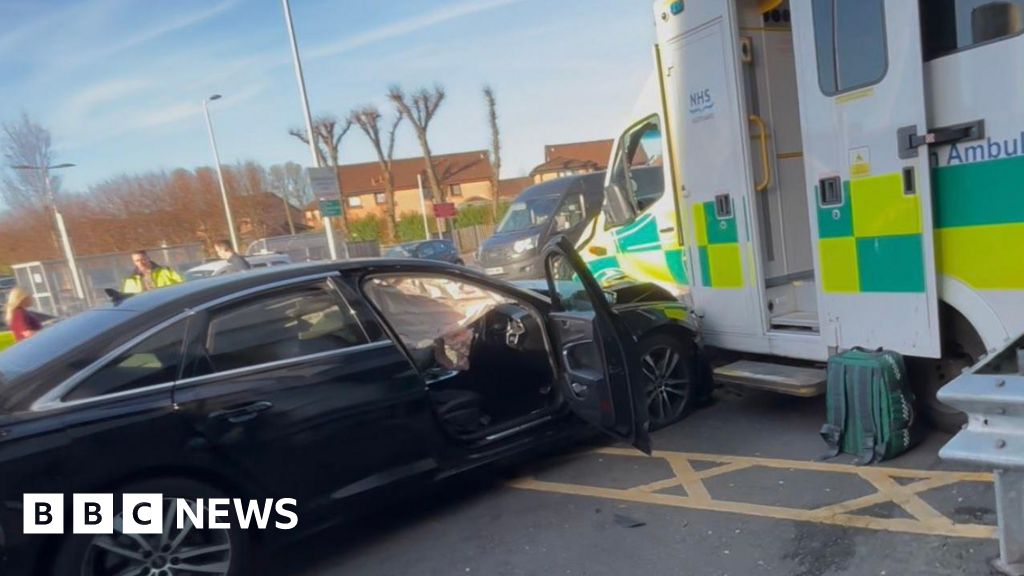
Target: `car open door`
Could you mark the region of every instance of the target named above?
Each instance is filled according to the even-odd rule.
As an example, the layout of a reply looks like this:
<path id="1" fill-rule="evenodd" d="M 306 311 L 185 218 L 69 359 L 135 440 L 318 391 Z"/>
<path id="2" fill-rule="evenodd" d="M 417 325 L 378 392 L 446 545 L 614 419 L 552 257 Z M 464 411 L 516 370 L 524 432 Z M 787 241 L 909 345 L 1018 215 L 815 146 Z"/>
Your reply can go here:
<path id="1" fill-rule="evenodd" d="M 640 369 L 633 337 L 622 321 L 612 310 L 609 300 L 567 238 L 560 236 L 548 243 L 544 253 L 545 268 L 553 309 L 546 321 L 560 365 L 557 382 L 568 405 L 580 418 L 647 453 L 651 450 L 648 428 L 648 415 L 639 378 L 634 376 Z"/>

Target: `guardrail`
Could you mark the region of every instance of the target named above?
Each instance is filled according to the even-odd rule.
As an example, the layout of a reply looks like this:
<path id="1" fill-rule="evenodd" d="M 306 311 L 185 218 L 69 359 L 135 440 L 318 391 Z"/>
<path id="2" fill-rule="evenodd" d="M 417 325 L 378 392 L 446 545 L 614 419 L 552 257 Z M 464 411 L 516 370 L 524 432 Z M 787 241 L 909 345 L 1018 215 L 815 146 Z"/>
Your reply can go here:
<path id="1" fill-rule="evenodd" d="M 939 456 L 944 459 L 990 467 L 994 468 L 996 506 L 1000 547 L 1000 557 L 993 562 L 994 568 L 1007 575 L 1024 576 L 1024 334 L 999 351 L 990 355 L 939 390 L 938 397 L 941 401 L 968 414 L 968 424 L 940 450 Z"/>

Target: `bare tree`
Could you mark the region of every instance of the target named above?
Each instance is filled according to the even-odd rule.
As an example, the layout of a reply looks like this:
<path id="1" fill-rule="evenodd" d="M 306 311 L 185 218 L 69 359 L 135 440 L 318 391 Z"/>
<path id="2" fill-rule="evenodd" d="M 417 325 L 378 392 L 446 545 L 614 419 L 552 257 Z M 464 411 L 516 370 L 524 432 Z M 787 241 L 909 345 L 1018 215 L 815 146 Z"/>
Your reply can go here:
<path id="1" fill-rule="evenodd" d="M 491 154 L 492 176 L 491 180 L 492 198 L 492 209 L 494 218 L 496 223 L 499 207 L 499 193 L 501 162 L 501 153 L 500 136 L 496 106 L 496 100 L 493 89 L 490 85 L 483 86 L 483 93 L 488 111 L 488 119 L 491 137 Z"/>
<path id="2" fill-rule="evenodd" d="M 272 190 L 281 196 L 285 204 L 288 225 L 290 233 L 294 235 L 296 231 L 289 206 L 295 206 L 302 209 L 310 202 L 308 183 L 304 176 L 303 169 L 299 164 L 292 162 L 287 163 L 270 166 L 268 173 L 269 185 Z"/>
<path id="3" fill-rule="evenodd" d="M 391 122 L 386 137 L 382 136 L 380 126 L 382 115 L 377 107 L 372 105 L 367 105 L 352 111 L 349 117 L 351 121 L 355 123 L 368 138 L 377 156 L 380 169 L 384 177 L 384 192 L 386 200 L 386 213 L 385 224 L 387 239 L 395 239 L 396 213 L 395 191 L 393 169 L 393 160 L 396 130 L 404 117 L 403 109 L 396 107 L 395 116 Z"/>
<path id="4" fill-rule="evenodd" d="M 446 195 L 442 189 L 433 161 L 428 139 L 428 132 L 429 126 L 446 95 L 444 88 L 437 84 L 431 89 L 423 88 L 407 96 L 399 86 L 391 86 L 388 96 L 402 114 L 408 118 L 414 129 L 423 153 L 428 180 L 435 202 L 442 202 L 446 199 Z"/>
<path id="5" fill-rule="evenodd" d="M 52 164 L 54 159 L 50 133 L 46 128 L 32 120 L 24 111 L 16 122 L 3 123 L 0 147 L 5 168 L 21 165 L 44 167 Z M 0 194 L 5 203 L 12 208 L 28 208 L 43 209 L 49 205 L 44 174 L 38 170 L 16 170 L 4 171 L 3 184 Z M 51 191 L 56 195 L 60 187 L 60 178 L 56 175 L 50 175 Z"/>
<path id="6" fill-rule="evenodd" d="M 321 115 L 314 119 L 312 126 L 316 142 L 315 147 L 319 165 L 334 167 L 339 189 L 343 191 L 340 175 L 338 171 L 341 141 L 351 128 L 353 123 L 351 119 L 347 119 L 339 125 L 339 121 L 331 115 Z M 304 143 L 309 144 L 308 136 L 303 129 L 290 129 L 289 133 Z M 343 235 L 347 233 L 346 219 L 348 211 L 344 211 L 345 216 L 340 219 L 340 225 Z"/>

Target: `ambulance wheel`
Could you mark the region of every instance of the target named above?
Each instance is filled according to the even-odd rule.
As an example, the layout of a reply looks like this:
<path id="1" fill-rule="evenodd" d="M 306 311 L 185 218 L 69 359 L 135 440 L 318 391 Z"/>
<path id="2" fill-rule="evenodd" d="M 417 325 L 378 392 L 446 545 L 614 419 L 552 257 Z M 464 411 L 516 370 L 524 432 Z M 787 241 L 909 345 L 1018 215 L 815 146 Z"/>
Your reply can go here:
<path id="1" fill-rule="evenodd" d="M 919 399 L 919 406 L 931 427 L 942 432 L 957 433 L 967 421 L 966 414 L 939 401 L 937 394 L 940 389 L 973 363 L 968 355 L 938 359 L 928 359 L 916 358 L 908 359 L 908 368 L 912 382 L 916 382 Z"/>
<path id="2" fill-rule="evenodd" d="M 114 574 L 152 574 L 158 576 L 174 576 L 199 573 L 214 576 L 239 576 L 246 573 L 248 543 L 245 534 L 234 526 L 228 529 L 194 529 L 187 517 L 184 529 L 178 530 L 175 521 L 175 503 L 178 498 L 189 500 L 195 507 L 195 499 L 224 497 L 215 488 L 191 480 L 174 478 L 139 482 L 114 492 L 115 517 L 113 534 L 81 535 L 69 535 L 62 544 L 53 565 L 52 576 L 106 576 Z M 125 534 L 122 530 L 121 498 L 123 493 L 144 494 L 163 494 L 165 523 L 160 534 Z M 70 526 L 70 512 L 66 520 Z"/>
<path id="3" fill-rule="evenodd" d="M 696 399 L 693 371 L 696 364 L 693 360 L 695 345 L 688 338 L 666 333 L 657 333 L 642 338 L 638 346 L 651 431 L 663 428 L 680 420 L 690 411 Z"/>

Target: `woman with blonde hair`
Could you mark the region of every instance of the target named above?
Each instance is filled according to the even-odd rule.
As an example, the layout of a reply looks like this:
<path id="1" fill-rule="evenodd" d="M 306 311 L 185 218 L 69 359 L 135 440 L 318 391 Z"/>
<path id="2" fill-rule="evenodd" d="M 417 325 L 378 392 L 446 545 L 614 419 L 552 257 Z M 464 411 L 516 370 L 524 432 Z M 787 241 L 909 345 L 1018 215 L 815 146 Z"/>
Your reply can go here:
<path id="1" fill-rule="evenodd" d="M 15 287 L 9 292 L 4 312 L 5 322 L 13 333 L 16 342 L 30 337 L 39 331 L 42 327 L 38 319 L 27 310 L 33 303 L 32 295 L 20 287 Z"/>

